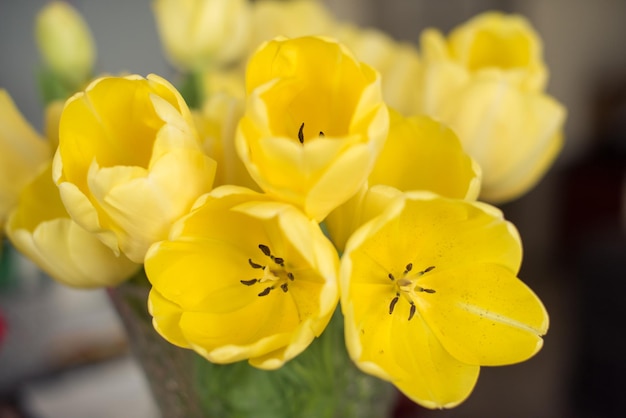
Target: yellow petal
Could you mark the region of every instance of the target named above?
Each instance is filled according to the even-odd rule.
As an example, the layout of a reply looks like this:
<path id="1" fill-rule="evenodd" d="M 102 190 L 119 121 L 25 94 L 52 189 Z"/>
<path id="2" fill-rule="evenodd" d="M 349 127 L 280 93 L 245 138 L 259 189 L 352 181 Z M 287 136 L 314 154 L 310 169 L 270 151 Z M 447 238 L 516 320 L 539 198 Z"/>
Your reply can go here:
<path id="1" fill-rule="evenodd" d="M 383 185 L 377 185 L 369 188 L 365 184 L 361 190 L 346 202 L 329 214 L 324 223 L 332 240 L 338 251 L 342 252 L 348 239 L 359 227 L 380 214 L 385 210 L 393 199 L 401 196 L 402 192 L 392 187 Z"/>
<path id="2" fill-rule="evenodd" d="M 427 408 L 452 408 L 467 398 L 473 389 L 479 374 L 479 366 L 462 363 L 447 352 L 425 322 L 418 316 L 410 323 L 398 315 L 387 318 L 378 311 L 388 309 L 388 305 L 372 286 L 355 286 L 350 290 L 355 294 L 350 298 L 353 302 L 350 308 L 344 309 L 347 347 L 353 360 L 364 371 L 390 381 L 412 400 Z M 381 303 L 364 307 L 372 298 L 378 299 Z M 356 321 L 353 311 L 365 311 Z"/>
<path id="3" fill-rule="evenodd" d="M 52 150 L 56 150 L 58 146 L 59 142 L 59 125 L 61 114 L 63 110 L 65 103 L 64 101 L 57 100 L 47 105 L 45 111 L 45 131 L 46 137 L 50 143 L 50 147 Z"/>
<path id="4" fill-rule="evenodd" d="M 483 181 L 481 196 L 489 201 L 500 202 L 513 199 L 524 193 L 537 183 L 554 160 L 562 145 L 562 129 L 565 118 L 565 110 L 560 104 L 551 98 L 542 94 L 522 91 L 498 76 L 483 76 L 458 91 L 455 100 L 451 100 L 441 107 L 439 115 L 456 131 L 465 149 L 480 164 L 483 171 Z"/>
<path id="5" fill-rule="evenodd" d="M 7 226 L 7 233 L 13 244 L 43 270 L 58 281 L 71 286 L 86 288 L 113 286 L 130 277 L 140 266 L 131 262 L 125 256 L 117 256 L 94 235 L 88 232 L 70 219 L 62 204 L 58 189 L 52 180 L 50 166 L 25 188 L 20 196 L 19 204 L 10 216 Z"/>
<path id="6" fill-rule="evenodd" d="M 195 122 L 203 142 L 205 153 L 216 161 L 217 165 L 214 186 L 229 184 L 242 186 L 254 189 L 259 188 L 249 174 L 235 150 L 235 133 L 239 120 L 243 113 L 244 102 L 242 98 L 223 92 L 214 92 L 204 104 L 201 112 L 195 113 Z M 239 87 L 243 89 L 243 82 Z"/>
<path id="7" fill-rule="evenodd" d="M 0 226 L 4 224 L 5 218 L 9 212 L 17 202 L 19 194 L 22 188 L 37 176 L 41 167 L 49 160 L 51 153 L 50 148 L 22 116 L 9 95 L 5 90 L 0 89 L 0 213 Z"/>
<path id="8" fill-rule="evenodd" d="M 423 298 L 418 308 L 425 320 L 434 331 L 445 348 L 456 358 L 468 364 L 485 365 L 501 365 L 521 362 L 533 356 L 543 345 L 542 337 L 548 330 L 548 316 L 541 302 L 534 293 L 509 270 L 496 264 L 476 263 L 470 266 L 448 269 L 442 268 L 425 275 L 419 285 L 437 291 L 428 298 Z"/>
<path id="9" fill-rule="evenodd" d="M 370 186 L 382 184 L 394 187 L 403 191 L 416 190 L 428 190 L 446 197 L 474 199 L 478 196 L 480 185 L 480 168 L 463 150 L 459 141 L 454 132 L 445 125 L 425 116 L 405 118 L 392 109 L 389 136 L 368 180 Z"/>
<path id="10" fill-rule="evenodd" d="M 182 311 L 179 306 L 169 301 L 160 294 L 156 289 L 152 288 L 149 295 L 148 302 L 148 310 L 153 319 L 152 323 L 156 331 L 161 335 L 169 342 L 180 347 L 190 348 L 185 338 L 180 331 L 179 326 L 180 320 L 182 315 Z"/>
<path id="11" fill-rule="evenodd" d="M 492 262 L 503 266 L 515 274 L 519 269 L 522 257 L 521 245 L 518 233 L 512 224 L 503 220 L 501 212 L 497 209 L 482 203 L 440 198 L 433 194 L 422 192 L 407 192 L 402 206 L 395 196 L 382 214 L 364 226 L 356 233 L 372 235 L 368 240 L 368 254 L 383 266 L 398 265 L 391 273 L 400 273 L 408 262 L 416 263 L 415 268 L 419 270 L 432 266 L 447 268 L 466 265 L 478 262 Z M 350 245 L 351 238 L 347 245 L 346 252 Z M 402 248 L 402 256 L 397 252 Z"/>

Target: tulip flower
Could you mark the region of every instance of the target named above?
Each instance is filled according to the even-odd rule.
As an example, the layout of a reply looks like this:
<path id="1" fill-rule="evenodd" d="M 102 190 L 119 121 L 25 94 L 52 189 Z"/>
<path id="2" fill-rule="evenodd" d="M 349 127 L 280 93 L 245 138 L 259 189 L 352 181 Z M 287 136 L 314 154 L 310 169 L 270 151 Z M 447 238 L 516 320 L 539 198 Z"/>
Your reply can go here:
<path id="1" fill-rule="evenodd" d="M 71 220 L 61 201 L 59 190 L 52 180 L 51 164 L 21 191 L 18 204 L 9 217 L 6 228 L 8 237 L 13 245 L 48 274 L 59 282 L 73 287 L 92 288 L 117 285 L 137 271 L 141 267 L 121 255 L 117 256 L 94 235 L 90 233 Z"/>
<path id="2" fill-rule="evenodd" d="M 512 224 L 505 221 L 498 209 L 482 203 L 442 198 L 426 192 L 390 193 L 386 206 L 378 205 L 370 221 L 357 230 L 349 240 L 342 258 L 340 276 L 342 310 L 345 320 L 346 343 L 350 356 L 362 370 L 391 382 L 415 402 L 430 408 L 447 408 L 460 404 L 471 392 L 477 379 L 480 366 L 506 365 L 523 361 L 534 355 L 542 346 L 542 337 L 548 329 L 548 316 L 539 298 L 516 276 L 521 262 L 521 247 L 518 234 Z"/>
<path id="3" fill-rule="evenodd" d="M 78 93 L 67 102 L 60 121 L 58 150 L 54 160 L 53 177 L 60 189 L 62 199 L 72 219 L 88 231 L 97 234 L 102 241 L 117 253 L 121 250 L 132 261 L 142 264 L 145 253 L 150 245 L 165 238 L 172 223 L 188 212 L 196 198 L 211 189 L 215 171 L 215 161 L 204 154 L 189 110 L 179 93 L 166 81 L 155 75 L 150 75 L 145 79 L 139 76 L 117 77 L 103 77 L 91 83 L 84 92 Z"/>
<path id="4" fill-rule="evenodd" d="M 251 176 L 266 193 L 297 206 L 313 219 L 322 220 L 332 210 L 356 193 L 367 178 L 386 139 L 388 128 L 388 112 L 381 96 L 380 79 L 377 73 L 368 66 L 357 61 L 347 49 L 335 41 L 316 37 L 304 37 L 290 40 L 278 39 L 265 43 L 249 61 L 246 82 L 248 101 L 236 135 L 236 148 Z"/>
<path id="5" fill-rule="evenodd" d="M 223 186 L 198 199 L 190 213 L 174 225 L 167 240 L 154 244 L 147 253 L 145 265 L 147 276 L 153 287 L 148 301 L 155 328 L 165 339 L 179 346 L 191 348 L 212 362 L 229 363 L 247 359 L 253 366 L 264 369 L 275 369 L 304 350 L 325 328 L 336 306 L 338 298 L 337 279 L 338 255 L 317 224 L 289 204 L 275 201 L 268 196 L 235 186 Z"/>
<path id="6" fill-rule="evenodd" d="M 493 202 L 503 202 L 517 198 L 533 187 L 547 171 L 562 147 L 565 110 L 562 105 L 542 91 L 548 76 L 541 55 L 542 48 L 538 37 L 524 18 L 487 12 L 454 30 L 447 40 L 436 30 L 425 30 L 421 40 L 423 58 L 419 77 L 418 104 L 412 113 L 429 115 L 448 124 L 457 134 L 465 149 L 481 166 L 483 173 L 481 198 Z"/>
<path id="7" fill-rule="evenodd" d="M 38 14 L 36 22 L 36 37 L 38 48 L 45 63 L 50 70 L 66 84 L 74 88 L 78 88 L 89 79 L 92 73 L 96 55 L 94 42 L 88 26 L 79 13 L 68 3 L 60 1 L 54 1 L 47 4 Z"/>

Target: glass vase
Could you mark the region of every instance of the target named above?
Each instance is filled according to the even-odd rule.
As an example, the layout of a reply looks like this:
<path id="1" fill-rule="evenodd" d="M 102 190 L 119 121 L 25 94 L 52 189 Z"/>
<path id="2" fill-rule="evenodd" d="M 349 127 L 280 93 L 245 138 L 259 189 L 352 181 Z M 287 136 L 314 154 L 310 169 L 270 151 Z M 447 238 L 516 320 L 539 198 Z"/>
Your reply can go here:
<path id="1" fill-rule="evenodd" d="M 259 370 L 244 362 L 225 365 L 212 364 L 192 351 L 169 344 L 153 329 L 150 315 L 147 311 L 149 284 L 144 276 L 136 278 L 110 290 L 111 299 L 126 328 L 131 349 L 146 375 L 157 403 L 164 418 L 193 418 L 198 417 L 221 418 L 370 418 L 390 417 L 397 398 L 397 392 L 389 383 L 363 373 L 351 362 L 345 349 L 342 316 L 338 310 L 324 333 L 318 338 L 300 355 L 278 370 L 272 371 Z"/>

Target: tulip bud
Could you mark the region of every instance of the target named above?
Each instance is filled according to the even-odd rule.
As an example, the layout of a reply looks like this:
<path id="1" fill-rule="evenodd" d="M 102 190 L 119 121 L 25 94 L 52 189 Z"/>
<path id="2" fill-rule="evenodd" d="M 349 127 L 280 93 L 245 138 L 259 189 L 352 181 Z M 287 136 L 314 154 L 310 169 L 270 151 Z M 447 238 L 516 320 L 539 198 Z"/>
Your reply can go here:
<path id="1" fill-rule="evenodd" d="M 39 14 L 36 21 L 36 40 L 41 55 L 47 67 L 66 84 L 78 89 L 90 76 L 92 72 L 96 55 L 94 43 L 88 26 L 79 13 L 67 3 L 56 1 L 48 4 Z"/>

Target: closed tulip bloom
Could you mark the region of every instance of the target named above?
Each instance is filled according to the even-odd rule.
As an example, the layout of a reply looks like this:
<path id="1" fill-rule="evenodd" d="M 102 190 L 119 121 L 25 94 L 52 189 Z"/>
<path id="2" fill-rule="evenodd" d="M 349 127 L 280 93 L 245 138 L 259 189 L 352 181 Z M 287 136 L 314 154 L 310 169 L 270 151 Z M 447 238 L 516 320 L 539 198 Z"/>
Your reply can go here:
<path id="1" fill-rule="evenodd" d="M 429 115 L 447 124 L 456 132 L 466 152 L 478 162 L 483 172 L 481 199 L 498 203 L 515 199 L 531 189 L 543 176 L 555 159 L 562 146 L 566 111 L 560 103 L 542 91 L 548 75 L 541 57 L 541 41 L 528 22 L 521 17 L 489 13 L 479 16 L 454 30 L 447 39 L 434 29 L 423 32 L 421 43 L 423 58 L 420 70 L 417 105 L 412 113 Z"/>
<path id="2" fill-rule="evenodd" d="M 0 89 L 0 228 L 3 226 L 9 211 L 16 205 L 21 189 L 33 180 L 50 158 L 52 153 L 50 146 L 32 127 L 24 118 L 16 107 L 10 96 L 4 89 Z"/>
<path id="3" fill-rule="evenodd" d="M 166 53 L 172 64 L 182 71 L 199 71 L 208 66 L 226 64 L 241 57 L 245 52 L 248 45 L 249 27 L 249 19 L 248 4 L 246 0 L 154 0 L 153 8 L 160 36 Z"/>
<path id="4" fill-rule="evenodd" d="M 482 203 L 442 198 L 426 192 L 386 193 L 389 202 L 380 213 L 381 205 L 373 205 L 374 217 L 355 232 L 349 240 L 342 258 L 340 275 L 341 303 L 345 321 L 346 343 L 350 356 L 362 370 L 391 382 L 415 402 L 430 408 L 448 408 L 459 404 L 470 394 L 477 380 L 480 366 L 506 365 L 523 361 L 534 355 L 542 346 L 542 337 L 548 329 L 548 316 L 540 300 L 525 284 L 516 277 L 521 261 L 521 245 L 515 228 L 504 220 L 497 209 Z"/>
<path id="5" fill-rule="evenodd" d="M 94 235 L 85 230 L 70 218 L 62 203 L 58 188 L 52 180 L 50 163 L 32 182 L 23 189 L 18 204 L 9 217 L 6 230 L 11 243 L 23 254 L 33 261 L 44 271 L 59 282 L 73 287 L 90 288 L 113 286 L 118 284 L 129 277 L 139 269 L 140 265 L 132 262 L 122 255 L 117 256 Z"/>
<path id="6" fill-rule="evenodd" d="M 59 77 L 66 83 L 76 88 L 87 81 L 92 73 L 96 55 L 94 42 L 88 26 L 79 13 L 68 3 L 60 1 L 54 1 L 48 3 L 37 16 L 36 25 L 36 38 L 40 53 L 46 65 Z"/>
<path id="7" fill-rule="evenodd" d="M 297 206 L 313 219 L 322 220 L 332 210 L 356 193 L 367 178 L 386 139 L 388 128 L 388 111 L 382 99 L 379 75 L 370 67 L 357 61 L 347 49 L 335 41 L 316 37 L 304 37 L 290 40 L 278 39 L 265 43 L 249 61 L 246 82 L 248 97 L 245 113 L 240 122 L 236 138 L 237 151 L 252 177 L 266 193 Z"/>
<path id="8" fill-rule="evenodd" d="M 102 241 L 116 252 L 122 251 L 132 261 L 141 263 L 150 244 L 165 238 L 171 224 L 187 212 L 197 197 L 210 190 L 215 174 L 215 161 L 204 154 L 189 110 L 179 93 L 166 81 L 153 74 L 145 78 L 137 76 L 100 78 L 89 85 L 86 90 L 69 99 L 61 116 L 59 132 L 59 147 L 54 160 L 53 177 L 60 189 L 63 201 L 73 220 L 90 232 L 97 234 Z"/>
<path id="9" fill-rule="evenodd" d="M 148 301 L 155 329 L 167 340 L 174 344 L 193 349 L 213 363 L 229 363 L 245 360 L 257 368 L 276 369 L 308 347 L 315 337 L 322 333 L 334 311 L 338 300 L 338 255 L 315 221 L 309 219 L 292 205 L 272 200 L 269 196 L 234 186 L 221 186 L 199 199 L 190 213 L 175 224 L 166 240 L 153 245 L 146 257 L 146 273 L 153 287 Z"/>

